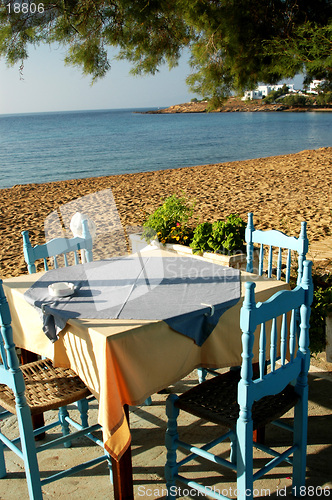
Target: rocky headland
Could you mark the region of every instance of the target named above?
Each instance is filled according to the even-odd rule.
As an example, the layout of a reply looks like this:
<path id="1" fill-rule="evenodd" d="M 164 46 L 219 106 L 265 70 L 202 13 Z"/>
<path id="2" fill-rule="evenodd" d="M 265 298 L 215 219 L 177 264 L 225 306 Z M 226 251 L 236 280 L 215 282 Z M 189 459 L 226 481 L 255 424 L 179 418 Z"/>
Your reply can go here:
<path id="1" fill-rule="evenodd" d="M 208 101 L 196 101 L 174 105 L 170 106 L 171 107 L 155 110 L 148 111 L 144 113 L 153 114 L 184 113 L 195 113 L 218 112 L 265 112 L 288 111 L 300 112 L 311 111 L 327 111 L 332 109 L 331 107 L 322 108 L 317 106 L 296 107 L 288 106 L 280 103 L 274 104 L 266 104 L 263 100 L 243 101 L 239 98 L 231 97 L 221 106 L 213 110 L 209 110 L 209 105 Z"/>

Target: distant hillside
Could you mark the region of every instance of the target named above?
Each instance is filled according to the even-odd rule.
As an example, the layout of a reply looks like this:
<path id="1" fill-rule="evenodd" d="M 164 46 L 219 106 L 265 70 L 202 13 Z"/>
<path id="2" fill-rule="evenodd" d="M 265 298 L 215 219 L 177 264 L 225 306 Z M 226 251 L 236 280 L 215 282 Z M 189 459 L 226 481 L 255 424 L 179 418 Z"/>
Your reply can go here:
<path id="1" fill-rule="evenodd" d="M 231 97 L 220 107 L 211 112 L 238 112 L 281 111 L 298 111 L 327 110 L 332 108 L 318 108 L 314 106 L 306 107 L 292 107 L 281 104 L 265 104 L 263 100 L 243 101 L 239 98 Z M 203 101 L 199 102 L 190 102 L 171 106 L 167 108 L 146 112 L 151 114 L 182 113 L 203 113 L 208 112 L 208 101 Z"/>

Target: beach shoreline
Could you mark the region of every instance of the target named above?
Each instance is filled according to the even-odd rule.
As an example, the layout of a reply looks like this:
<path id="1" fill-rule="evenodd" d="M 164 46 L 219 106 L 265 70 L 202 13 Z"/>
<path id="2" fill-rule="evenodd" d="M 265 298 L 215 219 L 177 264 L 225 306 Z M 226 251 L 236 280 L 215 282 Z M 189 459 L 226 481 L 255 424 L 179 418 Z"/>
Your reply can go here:
<path id="1" fill-rule="evenodd" d="M 210 111 L 208 101 L 194 101 L 173 105 L 166 108 L 161 108 L 157 110 L 145 111 L 144 114 L 165 114 L 188 113 L 218 113 L 241 112 L 288 112 L 292 113 L 315 112 L 327 112 L 332 111 L 332 106 L 321 107 L 317 105 L 305 106 L 289 106 L 282 103 L 282 102 L 267 104 L 263 99 L 242 101 L 241 99 L 234 97 L 230 97 L 219 107 Z"/>
<path id="2" fill-rule="evenodd" d="M 87 178 L 39 184 L 18 185 L 1 190 L 0 226 L 2 237 L 0 255 L 0 278 L 15 276 L 27 273 L 23 255 L 21 231 L 29 229 L 32 245 L 45 242 L 45 219 L 53 212 L 61 211 L 63 206 L 83 197 L 108 190 L 113 196 L 123 228 L 142 225 L 145 219 L 170 195 L 184 196 L 190 201 L 195 201 L 194 223 L 224 219 L 231 213 L 238 213 L 245 221 L 249 212 L 253 212 L 255 226 L 260 229 L 278 229 L 290 235 L 298 236 L 302 220 L 306 220 L 310 245 L 321 242 L 332 237 L 332 146 L 312 150 L 307 150 L 292 154 L 248 160 L 148 172 Z M 110 223 L 108 238 L 112 240 L 112 228 Z"/>

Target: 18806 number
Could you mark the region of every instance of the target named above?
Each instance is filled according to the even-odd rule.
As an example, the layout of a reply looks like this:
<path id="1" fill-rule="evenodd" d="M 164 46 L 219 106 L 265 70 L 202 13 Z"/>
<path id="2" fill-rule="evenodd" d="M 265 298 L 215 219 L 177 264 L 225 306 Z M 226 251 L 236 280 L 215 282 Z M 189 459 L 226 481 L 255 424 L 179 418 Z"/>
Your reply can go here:
<path id="1" fill-rule="evenodd" d="M 17 13 L 15 14 L 21 13 L 25 14 L 32 13 L 30 14 L 37 13 L 43 13 L 44 11 L 44 4 L 42 3 L 26 3 L 28 2 L 22 3 L 15 2 L 13 3 L 9 2 L 6 6 L 9 14 L 12 13 Z"/>
<path id="2" fill-rule="evenodd" d="M 292 488 L 294 496 L 300 496 L 319 497 L 330 496 L 332 490 L 328 487 L 324 487 L 318 486 L 319 487 L 309 486 L 301 486 L 299 487 L 294 487 Z"/>

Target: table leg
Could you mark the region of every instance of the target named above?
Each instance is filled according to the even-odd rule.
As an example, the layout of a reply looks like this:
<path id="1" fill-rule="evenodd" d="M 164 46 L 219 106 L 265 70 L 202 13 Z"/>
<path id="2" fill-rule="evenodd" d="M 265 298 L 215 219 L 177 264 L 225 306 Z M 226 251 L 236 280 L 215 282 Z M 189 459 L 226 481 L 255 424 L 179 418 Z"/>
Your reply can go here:
<path id="1" fill-rule="evenodd" d="M 26 364 L 37 360 L 38 359 L 38 355 L 27 350 L 23 349 L 21 349 L 21 364 Z M 36 415 L 32 415 L 32 419 L 33 429 L 36 429 L 41 427 L 45 425 L 43 412 L 40 414 Z M 35 437 L 36 442 L 37 441 L 42 440 L 45 438 L 45 432 L 44 432 Z"/>
<path id="2" fill-rule="evenodd" d="M 134 500 L 133 487 L 132 460 L 131 453 L 131 449 L 130 445 L 119 461 L 112 458 L 112 471 L 113 477 L 114 499 L 117 500 Z M 129 426 L 129 410 L 128 405 L 124 405 L 124 409 Z"/>
<path id="3" fill-rule="evenodd" d="M 38 359 L 38 355 L 34 353 L 24 349 L 21 349 L 21 357 L 20 355 L 21 360 L 21 364 L 25 364 L 39 360 Z"/>

